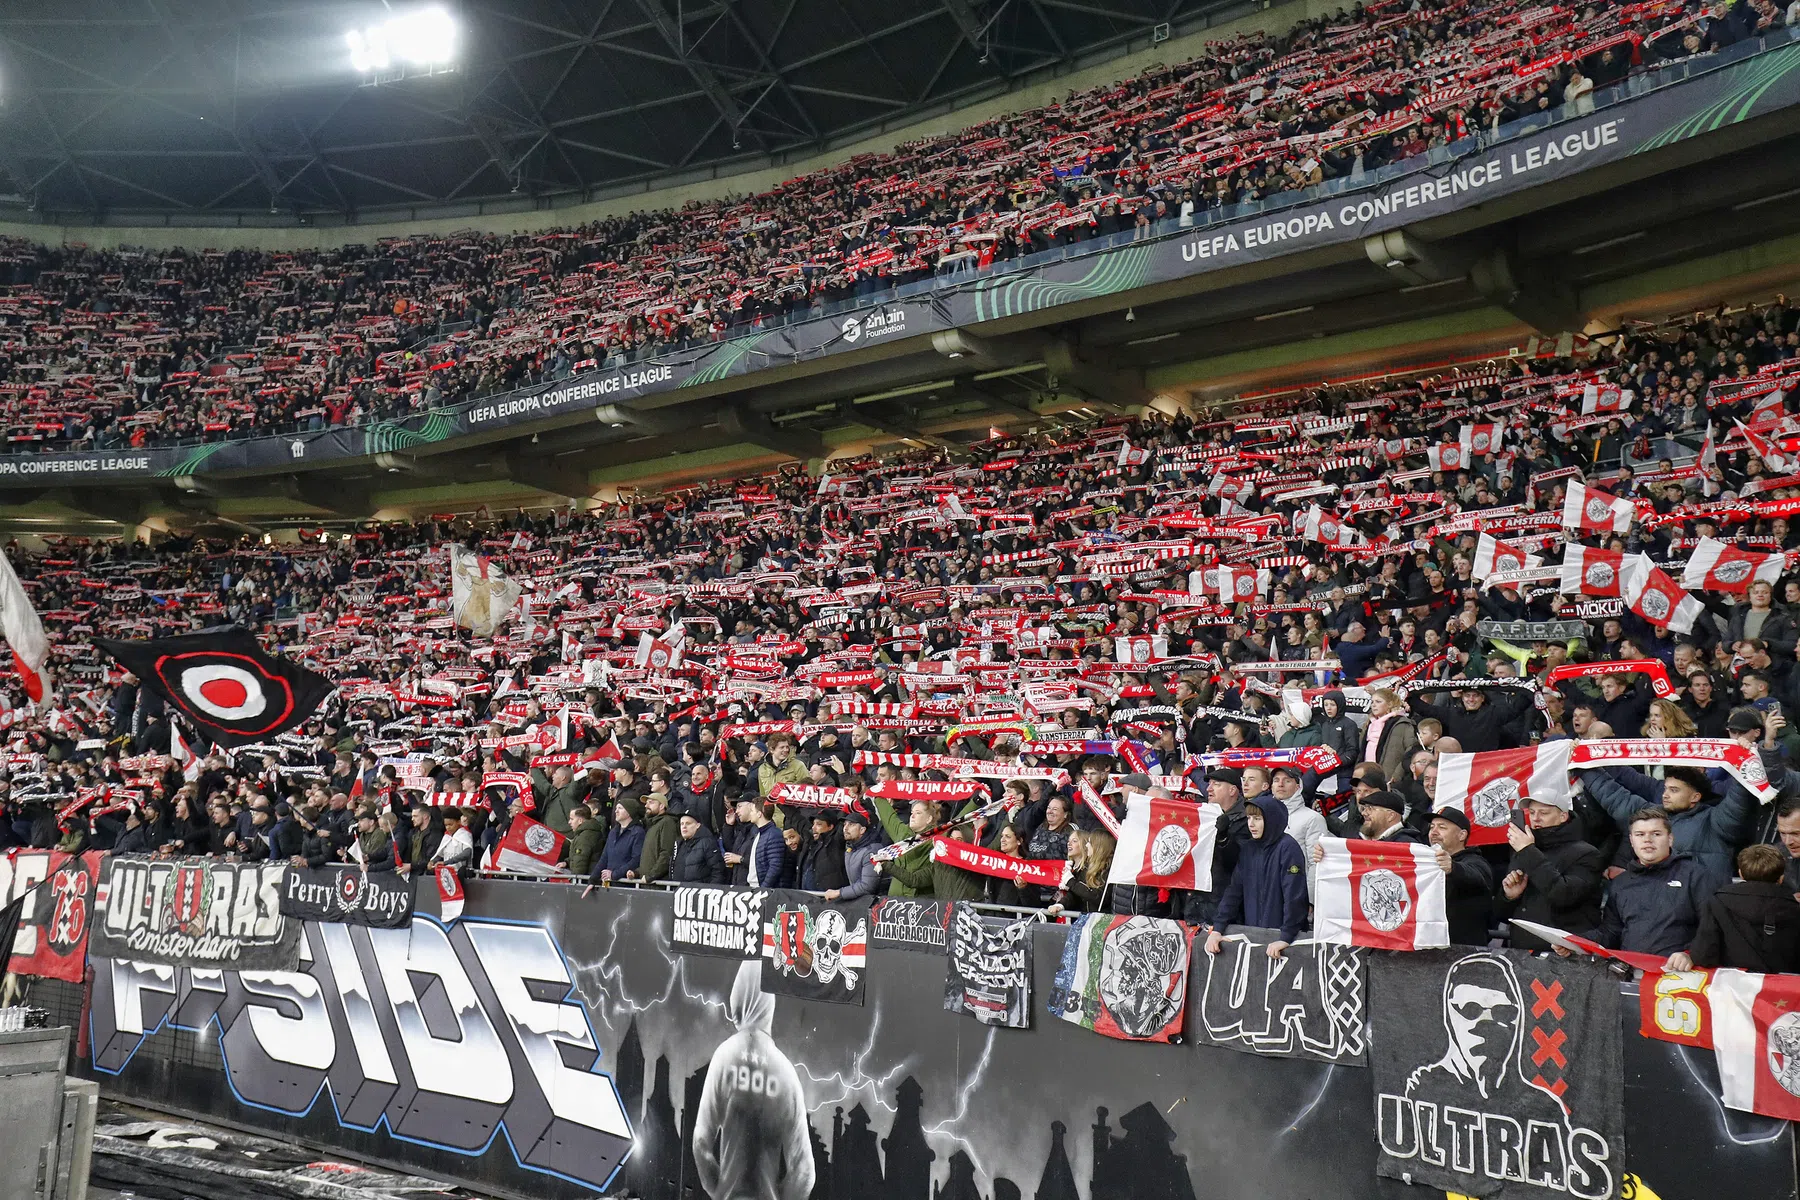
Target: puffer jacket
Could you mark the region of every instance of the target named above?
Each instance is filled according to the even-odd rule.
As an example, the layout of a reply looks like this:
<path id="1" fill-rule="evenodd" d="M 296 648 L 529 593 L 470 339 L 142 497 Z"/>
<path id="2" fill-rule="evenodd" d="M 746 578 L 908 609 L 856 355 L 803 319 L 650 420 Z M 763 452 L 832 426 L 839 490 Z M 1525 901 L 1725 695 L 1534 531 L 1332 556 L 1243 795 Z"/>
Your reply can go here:
<path id="1" fill-rule="evenodd" d="M 1720 880 L 1702 863 L 1689 854 L 1677 852 L 1651 867 L 1635 861 L 1606 885 L 1598 942 L 1605 947 L 1664 956 L 1688 948 L 1698 927 L 1703 907 L 1719 886 Z"/>

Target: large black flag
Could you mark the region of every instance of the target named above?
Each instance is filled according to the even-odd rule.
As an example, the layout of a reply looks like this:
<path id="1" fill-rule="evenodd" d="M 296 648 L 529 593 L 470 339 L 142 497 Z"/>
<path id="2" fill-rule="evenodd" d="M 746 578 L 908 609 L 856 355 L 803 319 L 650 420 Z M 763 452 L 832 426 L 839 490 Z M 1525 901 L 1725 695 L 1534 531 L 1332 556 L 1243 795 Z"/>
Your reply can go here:
<path id="1" fill-rule="evenodd" d="M 334 687 L 324 676 L 264 653 L 251 633 L 234 624 L 197 633 L 141 642 L 96 639 L 95 643 L 221 746 L 229 748 L 258 741 L 294 727 L 306 720 Z"/>

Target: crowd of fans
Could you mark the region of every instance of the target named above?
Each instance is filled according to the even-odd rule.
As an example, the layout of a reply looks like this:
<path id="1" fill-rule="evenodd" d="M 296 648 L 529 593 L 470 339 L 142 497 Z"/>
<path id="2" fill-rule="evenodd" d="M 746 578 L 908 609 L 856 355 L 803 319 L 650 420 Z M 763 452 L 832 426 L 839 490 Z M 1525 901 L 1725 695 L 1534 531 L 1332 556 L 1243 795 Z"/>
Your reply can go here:
<path id="1" fill-rule="evenodd" d="M 404 238 L 328 252 L 100 251 L 0 239 L 0 422 L 12 447 L 112 449 L 380 421 L 625 360 L 930 277 L 1163 223 L 1337 179 L 1348 180 L 1530 114 L 1592 102 L 1592 92 L 1636 72 L 1783 29 L 1800 15 L 1763 0 L 1536 5 L 1527 0 L 1385 0 L 1297 24 L 1283 36 L 1250 35 L 1208 46 L 1199 57 L 1032 109 L 801 176 L 766 193 L 615 217 L 552 233 Z"/>
<path id="2" fill-rule="evenodd" d="M 1641 553 L 1674 575 L 1702 543 L 1779 555 L 1800 551 L 1800 477 L 1786 395 L 1800 380 L 1800 310 L 1782 302 L 1630 330 L 1552 357 L 1248 400 L 1217 421 L 1156 413 L 1066 434 L 992 439 L 964 458 L 835 461 L 816 479 L 794 468 L 598 508 L 302 532 L 296 544 L 59 540 L 39 554 L 8 551 L 53 636 L 54 694 L 34 709 L 11 688 L 1 838 L 29 846 L 365 863 L 371 871 L 481 862 L 524 815 L 560 833 L 566 871 L 599 886 L 664 881 L 794 886 L 837 897 L 916 893 L 1063 911 L 1098 909 L 1272 928 L 1286 943 L 1308 928 L 1313 859 L 1325 834 L 1431 843 L 1448 880 L 1455 940 L 1542 947 L 1501 922 L 1521 916 L 1642 953 L 1763 970 L 1800 970 L 1800 740 L 1783 713 L 1800 705 L 1800 578 L 1787 558 L 1746 588 L 1699 591 L 1704 613 L 1678 633 L 1631 601 L 1562 593 L 1555 578 L 1496 576 L 1494 538 L 1521 554 Z M 340 691 L 299 733 L 218 754 L 96 650 L 93 636 L 161 636 L 233 620 L 334 679 Z M 1469 848 L 1466 816 L 1440 808 L 1436 774 L 1443 754 L 1638 735 L 1730 738 L 1755 750 L 1781 799 L 1762 805 L 1733 776 L 1680 766 L 1581 770 L 1571 801 L 1534 803 L 1505 846 Z M 1108 884 L 1116 844 L 1096 806 L 1115 816 L 1129 791 L 1212 800 L 1224 811 L 1206 893 Z M 446 548 L 469 544 L 526 588 L 515 616 L 490 640 L 454 628 Z M 931 831 L 1072 869 L 1062 888 L 972 873 L 908 841 Z M 894 805 L 879 782 L 943 777 L 929 754 L 986 762 L 967 803 Z M 1583 483 L 1635 506 L 1626 533 L 1586 534 L 1560 517 L 1566 490 Z M 1559 664 L 1661 662 L 1677 690 L 1657 696 L 1638 667 L 1551 680 Z M 1573 620 L 1558 635 L 1507 641 L 1482 621 Z M 1609 442 L 1662 453 L 1654 471 L 1599 466 Z M 782 784 L 844 790 L 821 807 Z"/>

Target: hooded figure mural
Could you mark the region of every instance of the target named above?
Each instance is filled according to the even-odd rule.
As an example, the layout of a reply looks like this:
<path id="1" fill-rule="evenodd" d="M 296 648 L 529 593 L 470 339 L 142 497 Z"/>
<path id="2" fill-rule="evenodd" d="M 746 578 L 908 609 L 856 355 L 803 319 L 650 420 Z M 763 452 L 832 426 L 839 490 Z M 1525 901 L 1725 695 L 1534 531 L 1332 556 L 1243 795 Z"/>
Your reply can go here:
<path id="1" fill-rule="evenodd" d="M 775 1009 L 775 999 L 761 990 L 761 962 L 741 963 L 729 997 L 727 1014 L 737 1031 L 720 1045 L 711 1058 L 693 1132 L 693 1154 L 700 1183 L 711 1200 L 805 1200 L 812 1191 L 815 1173 L 807 1118 L 796 1069 L 770 1036 Z"/>

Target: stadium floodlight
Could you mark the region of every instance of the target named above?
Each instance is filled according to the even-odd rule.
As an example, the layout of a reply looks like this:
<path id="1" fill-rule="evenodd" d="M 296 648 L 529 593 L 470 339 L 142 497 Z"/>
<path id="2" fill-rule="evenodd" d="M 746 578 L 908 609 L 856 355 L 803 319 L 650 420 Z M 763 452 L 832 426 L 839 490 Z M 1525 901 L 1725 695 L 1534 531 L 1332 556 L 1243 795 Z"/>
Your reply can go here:
<path id="1" fill-rule="evenodd" d="M 350 30 L 345 36 L 353 69 L 362 75 L 388 70 L 397 63 L 416 67 L 433 68 L 449 65 L 456 54 L 457 24 L 443 7 L 434 5 L 393 16 L 382 22 Z"/>

